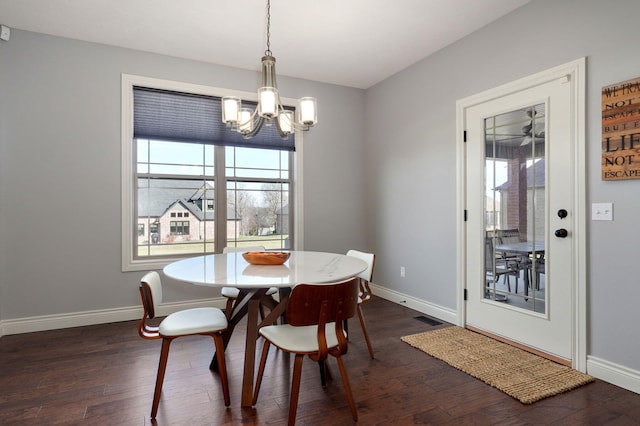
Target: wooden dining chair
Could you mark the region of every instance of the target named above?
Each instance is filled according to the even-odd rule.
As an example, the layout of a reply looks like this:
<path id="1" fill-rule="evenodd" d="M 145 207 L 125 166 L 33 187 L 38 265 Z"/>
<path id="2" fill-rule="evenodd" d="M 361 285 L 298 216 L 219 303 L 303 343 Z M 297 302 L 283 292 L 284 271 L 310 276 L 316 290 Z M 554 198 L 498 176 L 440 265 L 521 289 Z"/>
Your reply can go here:
<path id="1" fill-rule="evenodd" d="M 259 393 L 269 349 L 271 344 L 284 351 L 295 354 L 289 405 L 288 425 L 294 425 L 296 416 L 303 360 L 306 354 L 314 362 L 323 363 L 330 355 L 336 358 L 340 371 L 348 403 L 350 407 L 353 420 L 357 422 L 357 412 L 342 356 L 347 352 L 347 343 L 346 334 L 343 328 L 343 321 L 354 316 L 356 312 L 359 288 L 358 277 L 347 280 L 328 284 L 298 284 L 292 290 L 286 312 L 286 324 L 274 325 L 262 327 L 259 332 L 265 339 L 259 366 L 252 404 L 256 404 Z"/>
<path id="2" fill-rule="evenodd" d="M 175 338 L 192 335 L 202 335 L 211 336 L 214 340 L 225 405 L 230 406 L 230 399 L 222 333 L 229 326 L 224 312 L 218 308 L 212 307 L 193 308 L 172 313 L 162 320 L 157 326 L 149 324 L 149 320 L 153 320 L 157 314 L 157 307 L 162 301 L 162 286 L 159 274 L 155 270 L 147 273 L 142 277 L 139 290 L 144 310 L 143 316 L 138 325 L 138 334 L 145 339 L 162 339 L 162 343 L 151 413 L 151 419 L 155 418 L 157 413 L 169 354 L 170 345 Z"/>
<path id="3" fill-rule="evenodd" d="M 228 287 L 226 286 L 221 288 L 221 295 L 227 299 L 226 304 L 225 312 L 228 320 L 230 319 L 233 311 L 233 305 L 239 294 L 239 289 L 234 287 Z M 236 253 L 241 252 L 264 251 L 266 250 L 264 246 L 255 246 L 251 247 L 223 247 L 223 253 Z M 270 288 L 266 294 L 268 295 L 272 295 L 279 291 L 277 288 Z M 264 312 L 261 305 L 261 315 L 264 319 Z"/>
<path id="4" fill-rule="evenodd" d="M 367 263 L 367 269 L 357 275 L 359 282 L 359 293 L 357 311 L 359 320 L 371 359 L 375 357 L 365 323 L 364 315 L 361 306 L 371 301 L 373 294 L 369 285 L 372 278 L 373 271 L 375 264 L 375 254 L 354 250 L 349 250 L 346 255 L 361 259 Z"/>

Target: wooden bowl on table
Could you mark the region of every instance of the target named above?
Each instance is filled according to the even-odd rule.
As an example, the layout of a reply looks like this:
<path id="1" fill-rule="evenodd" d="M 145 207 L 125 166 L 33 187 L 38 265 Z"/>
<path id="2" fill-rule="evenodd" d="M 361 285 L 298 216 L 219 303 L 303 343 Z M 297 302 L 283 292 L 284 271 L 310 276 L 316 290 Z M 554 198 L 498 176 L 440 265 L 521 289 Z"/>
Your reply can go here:
<path id="1" fill-rule="evenodd" d="M 290 252 L 263 252 L 246 252 L 241 254 L 247 262 L 253 265 L 282 265 L 290 256 Z"/>

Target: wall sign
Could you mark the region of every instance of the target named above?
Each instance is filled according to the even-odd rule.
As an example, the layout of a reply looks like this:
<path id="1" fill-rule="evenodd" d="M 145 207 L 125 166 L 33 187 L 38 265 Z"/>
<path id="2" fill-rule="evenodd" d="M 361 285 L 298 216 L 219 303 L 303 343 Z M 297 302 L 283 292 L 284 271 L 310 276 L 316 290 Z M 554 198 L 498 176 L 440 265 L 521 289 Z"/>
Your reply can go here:
<path id="1" fill-rule="evenodd" d="M 640 179 L 640 77 L 603 87 L 602 92 L 602 180 Z"/>

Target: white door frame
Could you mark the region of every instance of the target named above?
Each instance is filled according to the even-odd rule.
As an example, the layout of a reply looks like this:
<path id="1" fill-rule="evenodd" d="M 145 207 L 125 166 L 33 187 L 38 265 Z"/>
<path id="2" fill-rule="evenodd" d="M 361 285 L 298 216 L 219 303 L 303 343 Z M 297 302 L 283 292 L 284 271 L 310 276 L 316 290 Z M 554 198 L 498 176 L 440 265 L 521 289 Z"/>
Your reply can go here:
<path id="1" fill-rule="evenodd" d="M 573 265 L 574 280 L 572 284 L 574 309 L 573 324 L 573 368 L 586 373 L 587 344 L 586 340 L 587 330 L 586 307 L 586 224 L 585 129 L 586 57 L 576 60 L 457 101 L 456 106 L 456 176 L 457 204 L 456 209 L 457 223 L 456 227 L 457 247 L 457 299 L 457 325 L 463 327 L 466 322 L 466 313 L 464 297 L 464 291 L 467 287 L 466 256 L 466 225 L 465 221 L 466 197 L 465 175 L 466 171 L 466 155 L 464 135 L 467 108 L 556 79 L 567 77 L 572 85 L 572 107 L 571 116 L 573 160 L 575 164 L 574 171 L 574 198 L 571 202 L 571 211 L 575 213 L 575 231 L 572 236 L 573 250 L 575 257 Z"/>

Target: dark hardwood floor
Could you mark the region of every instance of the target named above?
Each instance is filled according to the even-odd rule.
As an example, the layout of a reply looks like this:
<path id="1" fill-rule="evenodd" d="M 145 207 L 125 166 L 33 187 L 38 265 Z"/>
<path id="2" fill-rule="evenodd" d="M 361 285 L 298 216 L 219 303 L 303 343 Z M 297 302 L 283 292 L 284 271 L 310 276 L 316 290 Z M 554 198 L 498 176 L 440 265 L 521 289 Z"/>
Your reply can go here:
<path id="1" fill-rule="evenodd" d="M 415 318 L 420 313 L 375 297 L 364 309 L 376 356 L 376 360 L 370 360 L 357 319 L 350 322 L 350 345 L 345 360 L 358 408 L 359 425 L 404 425 L 417 424 L 450 425 L 625 425 L 640 424 L 640 395 L 598 380 L 576 390 L 529 405 L 524 405 L 499 391 L 401 342 L 401 336 L 443 327 L 449 324 L 432 326 Z M 0 425 L 148 425 L 160 346 L 160 342 L 143 340 L 136 335 L 136 321 L 0 337 Z M 254 408 L 239 407 L 242 371 L 243 327 L 239 327 L 231 340 L 227 353 L 232 406 L 225 408 L 218 376 L 208 370 L 214 343 L 206 337 L 179 338 L 172 345 L 164 388 L 156 425 L 286 425 L 291 362 L 283 352 L 271 352 L 259 400 Z M 304 365 L 297 419 L 299 425 L 353 425 L 335 360 L 329 362 L 334 378 L 325 389 L 321 388 L 318 367 L 307 358 Z"/>

